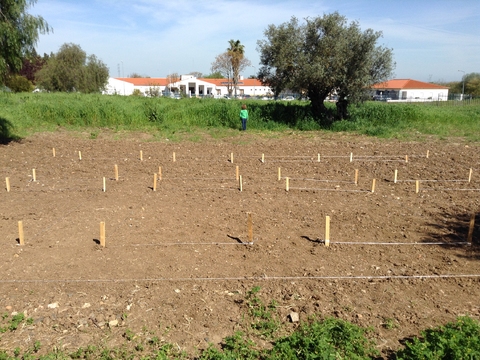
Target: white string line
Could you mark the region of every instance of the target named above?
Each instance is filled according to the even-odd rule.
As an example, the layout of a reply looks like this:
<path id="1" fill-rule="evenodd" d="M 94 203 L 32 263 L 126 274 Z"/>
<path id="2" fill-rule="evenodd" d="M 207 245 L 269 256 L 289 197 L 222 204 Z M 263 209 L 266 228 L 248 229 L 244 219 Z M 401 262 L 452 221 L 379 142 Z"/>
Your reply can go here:
<path id="1" fill-rule="evenodd" d="M 323 179 L 305 178 L 297 178 L 287 177 L 291 180 L 309 181 L 324 182 L 329 182 L 348 183 L 352 184 L 356 183 L 354 181 L 340 180 L 333 180 Z M 284 179 L 287 178 L 285 177 L 287 176 L 280 177 Z"/>
<path id="2" fill-rule="evenodd" d="M 119 279 L 12 279 L 8 280 L 4 279 L 0 279 L 0 284 L 31 283 L 114 283 L 137 282 L 167 282 L 214 281 L 251 281 L 270 280 L 274 281 L 295 280 L 375 280 L 420 279 L 438 279 L 461 278 L 480 278 L 480 274 L 441 274 L 439 275 L 392 275 L 378 276 L 374 275 L 370 276 L 366 275 L 354 276 L 270 276 L 266 275 L 262 276 L 224 277 L 217 277 L 163 278 L 141 278 Z"/>
<path id="3" fill-rule="evenodd" d="M 329 189 L 311 188 L 305 188 L 293 187 L 289 187 L 290 191 L 292 189 L 297 190 L 301 190 L 320 191 L 324 191 L 343 192 L 354 192 L 371 193 L 371 191 L 369 190 L 353 190 L 335 189 Z"/>
<path id="4" fill-rule="evenodd" d="M 162 243 L 140 244 L 130 244 L 112 245 L 110 244 L 116 240 L 109 240 L 109 242 L 106 246 L 107 250 L 109 248 L 140 247 L 158 247 L 181 246 L 190 246 L 194 245 L 203 246 L 215 246 L 224 245 L 245 246 L 249 246 L 254 245 L 255 242 L 228 242 L 230 243 L 222 242 L 213 242 L 209 243 L 197 242 L 168 243 Z M 86 247 L 78 243 L 73 245 L 63 244 L 59 244 L 44 246 L 37 246 L 29 243 L 29 248 L 34 249 L 41 249 L 64 248 L 82 248 Z M 18 243 L 14 246 L 20 246 Z"/>
<path id="5" fill-rule="evenodd" d="M 202 180 L 209 181 L 214 180 L 231 181 L 235 181 L 235 179 L 234 177 L 224 178 L 209 178 L 181 177 L 163 177 L 163 175 L 161 180 L 159 180 L 160 182 L 170 180 L 185 180 L 204 181 Z"/>
<path id="6" fill-rule="evenodd" d="M 415 181 L 424 182 L 468 182 L 468 180 L 411 180 L 407 179 L 409 180 L 397 180 L 397 184 L 399 182 L 417 182 Z"/>
<path id="7" fill-rule="evenodd" d="M 410 243 L 394 242 L 344 242 L 330 241 L 330 244 L 337 244 L 360 245 L 433 245 L 456 246 L 468 246 L 472 245 L 468 242 L 462 241 L 464 242 L 454 242 L 450 243 L 444 242 L 427 242 L 423 243 L 417 242 Z M 320 241 L 324 242 L 324 239 Z"/>
<path id="8" fill-rule="evenodd" d="M 419 190 L 422 191 L 480 191 L 480 189 L 463 189 L 445 188 L 423 188 Z"/>
<path id="9" fill-rule="evenodd" d="M 154 246 L 158 247 L 177 246 L 190 246 L 194 245 L 207 246 L 228 245 L 253 246 L 258 240 L 251 242 L 227 242 L 185 242 L 169 243 L 131 244 L 109 245 L 116 240 L 110 240 L 109 244 L 106 248 L 135 247 L 147 247 Z M 446 242 L 414 242 L 410 243 L 402 242 L 354 242 L 330 241 L 330 244 L 347 245 L 363 245 L 386 246 L 395 245 L 393 246 L 410 245 L 410 246 L 423 245 L 457 246 L 471 246 L 470 242 L 460 241 L 450 243 Z M 71 248 L 76 246 L 84 248 L 78 244 L 70 245 L 66 244 L 55 244 L 55 247 L 59 248 L 66 247 Z M 52 248 L 52 246 L 35 246 L 30 243 L 30 247 L 35 249 Z M 318 239 L 316 242 L 323 243 L 326 241 Z M 15 245 L 19 247 L 19 244 Z"/>

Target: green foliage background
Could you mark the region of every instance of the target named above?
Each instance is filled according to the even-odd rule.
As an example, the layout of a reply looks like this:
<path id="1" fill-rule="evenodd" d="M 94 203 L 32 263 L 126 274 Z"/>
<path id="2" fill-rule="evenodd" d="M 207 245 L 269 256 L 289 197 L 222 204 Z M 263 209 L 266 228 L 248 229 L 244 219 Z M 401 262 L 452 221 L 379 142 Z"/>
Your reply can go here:
<path id="1" fill-rule="evenodd" d="M 34 132 L 43 131 L 52 131 L 60 127 L 69 129 L 102 128 L 118 131 L 146 131 L 162 137 L 183 133 L 190 133 L 200 130 L 208 132 L 222 132 L 226 134 L 241 128 L 239 113 L 242 102 L 247 104 L 249 112 L 248 131 L 283 131 L 287 130 L 312 131 L 349 132 L 387 138 L 416 139 L 428 136 L 434 136 L 439 138 L 452 137 L 464 137 L 473 141 L 480 141 L 480 103 L 454 101 L 425 103 L 402 103 L 366 102 L 348 107 L 351 117 L 347 120 L 334 122 L 331 126 L 323 127 L 313 119 L 307 101 L 288 101 L 236 100 L 186 98 L 182 99 L 111 96 L 96 94 L 62 93 L 0 93 L 0 127 L 3 137 L 24 137 Z M 326 103 L 326 107 L 334 107 L 333 103 Z"/>

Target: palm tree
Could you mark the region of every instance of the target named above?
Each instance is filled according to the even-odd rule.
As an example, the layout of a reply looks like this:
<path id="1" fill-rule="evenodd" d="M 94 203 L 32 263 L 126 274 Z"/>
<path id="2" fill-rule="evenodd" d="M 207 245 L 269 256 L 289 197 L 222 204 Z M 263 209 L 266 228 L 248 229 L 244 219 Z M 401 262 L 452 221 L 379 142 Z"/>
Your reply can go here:
<path id="1" fill-rule="evenodd" d="M 244 45 L 241 44 L 239 40 L 234 41 L 233 39 L 228 42 L 230 46 L 227 50 L 227 54 L 229 55 L 231 62 L 233 77 L 234 94 L 237 98 L 237 87 L 239 76 L 240 66 L 244 57 Z"/>

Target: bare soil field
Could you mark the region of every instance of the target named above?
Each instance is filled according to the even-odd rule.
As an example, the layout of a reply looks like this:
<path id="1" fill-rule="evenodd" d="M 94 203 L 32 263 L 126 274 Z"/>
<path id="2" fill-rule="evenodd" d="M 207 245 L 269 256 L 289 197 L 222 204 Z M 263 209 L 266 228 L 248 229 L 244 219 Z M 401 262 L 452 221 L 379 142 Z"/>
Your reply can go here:
<path id="1" fill-rule="evenodd" d="M 303 322 L 312 315 L 337 317 L 374 330 L 373 335 L 384 356 L 401 346 L 401 341 L 429 327 L 441 325 L 465 314 L 480 319 L 480 264 L 478 215 L 472 232 L 473 245 L 467 243 L 471 214 L 478 214 L 480 186 L 480 146 L 458 140 L 405 142 L 346 135 L 293 134 L 270 138 L 244 133 L 225 140 L 208 139 L 197 142 L 150 142 L 147 134 L 115 139 L 107 132 L 92 140 L 83 135 L 60 132 L 35 135 L 21 141 L 0 146 L 0 173 L 3 184 L 0 193 L 0 313 L 24 312 L 34 322 L 0 335 L 0 349 L 29 348 L 38 340 L 44 352 L 56 348 L 69 351 L 95 343 L 115 347 L 125 343 L 126 332 L 145 339 L 156 336 L 194 355 L 211 343 L 220 344 L 225 337 L 247 328 L 245 294 L 255 286 L 260 286 L 260 298 L 278 301 L 278 317 L 284 324 L 284 332 L 293 331 L 300 323 L 291 321 L 289 314 L 296 311 Z M 100 223 L 105 221 L 105 248 L 100 243 Z M 329 246 L 325 246 L 327 215 L 330 219 Z M 23 223 L 24 245 L 20 245 L 18 221 Z M 8 176 L 11 190 L 5 190 Z M 154 192 L 154 173 L 158 176 Z M 252 228 L 247 220 L 251 213 Z"/>

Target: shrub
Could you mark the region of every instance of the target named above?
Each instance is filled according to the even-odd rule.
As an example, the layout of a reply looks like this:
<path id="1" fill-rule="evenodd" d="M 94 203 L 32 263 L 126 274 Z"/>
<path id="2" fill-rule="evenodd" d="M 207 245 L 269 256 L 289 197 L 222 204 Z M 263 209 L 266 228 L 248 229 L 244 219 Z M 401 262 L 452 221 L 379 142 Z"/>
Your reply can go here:
<path id="1" fill-rule="evenodd" d="M 275 342 L 274 346 L 269 355 L 268 359 L 347 359 L 351 360 L 360 359 L 368 359 L 379 354 L 375 347 L 374 341 L 366 338 L 365 334 L 369 331 L 343 320 L 332 318 L 328 318 L 321 322 L 315 321 L 309 324 L 304 324 L 291 335 L 280 339 Z"/>
<path id="2" fill-rule="evenodd" d="M 468 317 L 459 317 L 456 321 L 436 328 L 426 330 L 421 332 L 421 338 L 416 337 L 411 341 L 406 341 L 405 348 L 397 352 L 397 360 L 424 359 L 480 359 L 480 323 L 477 321 Z"/>

